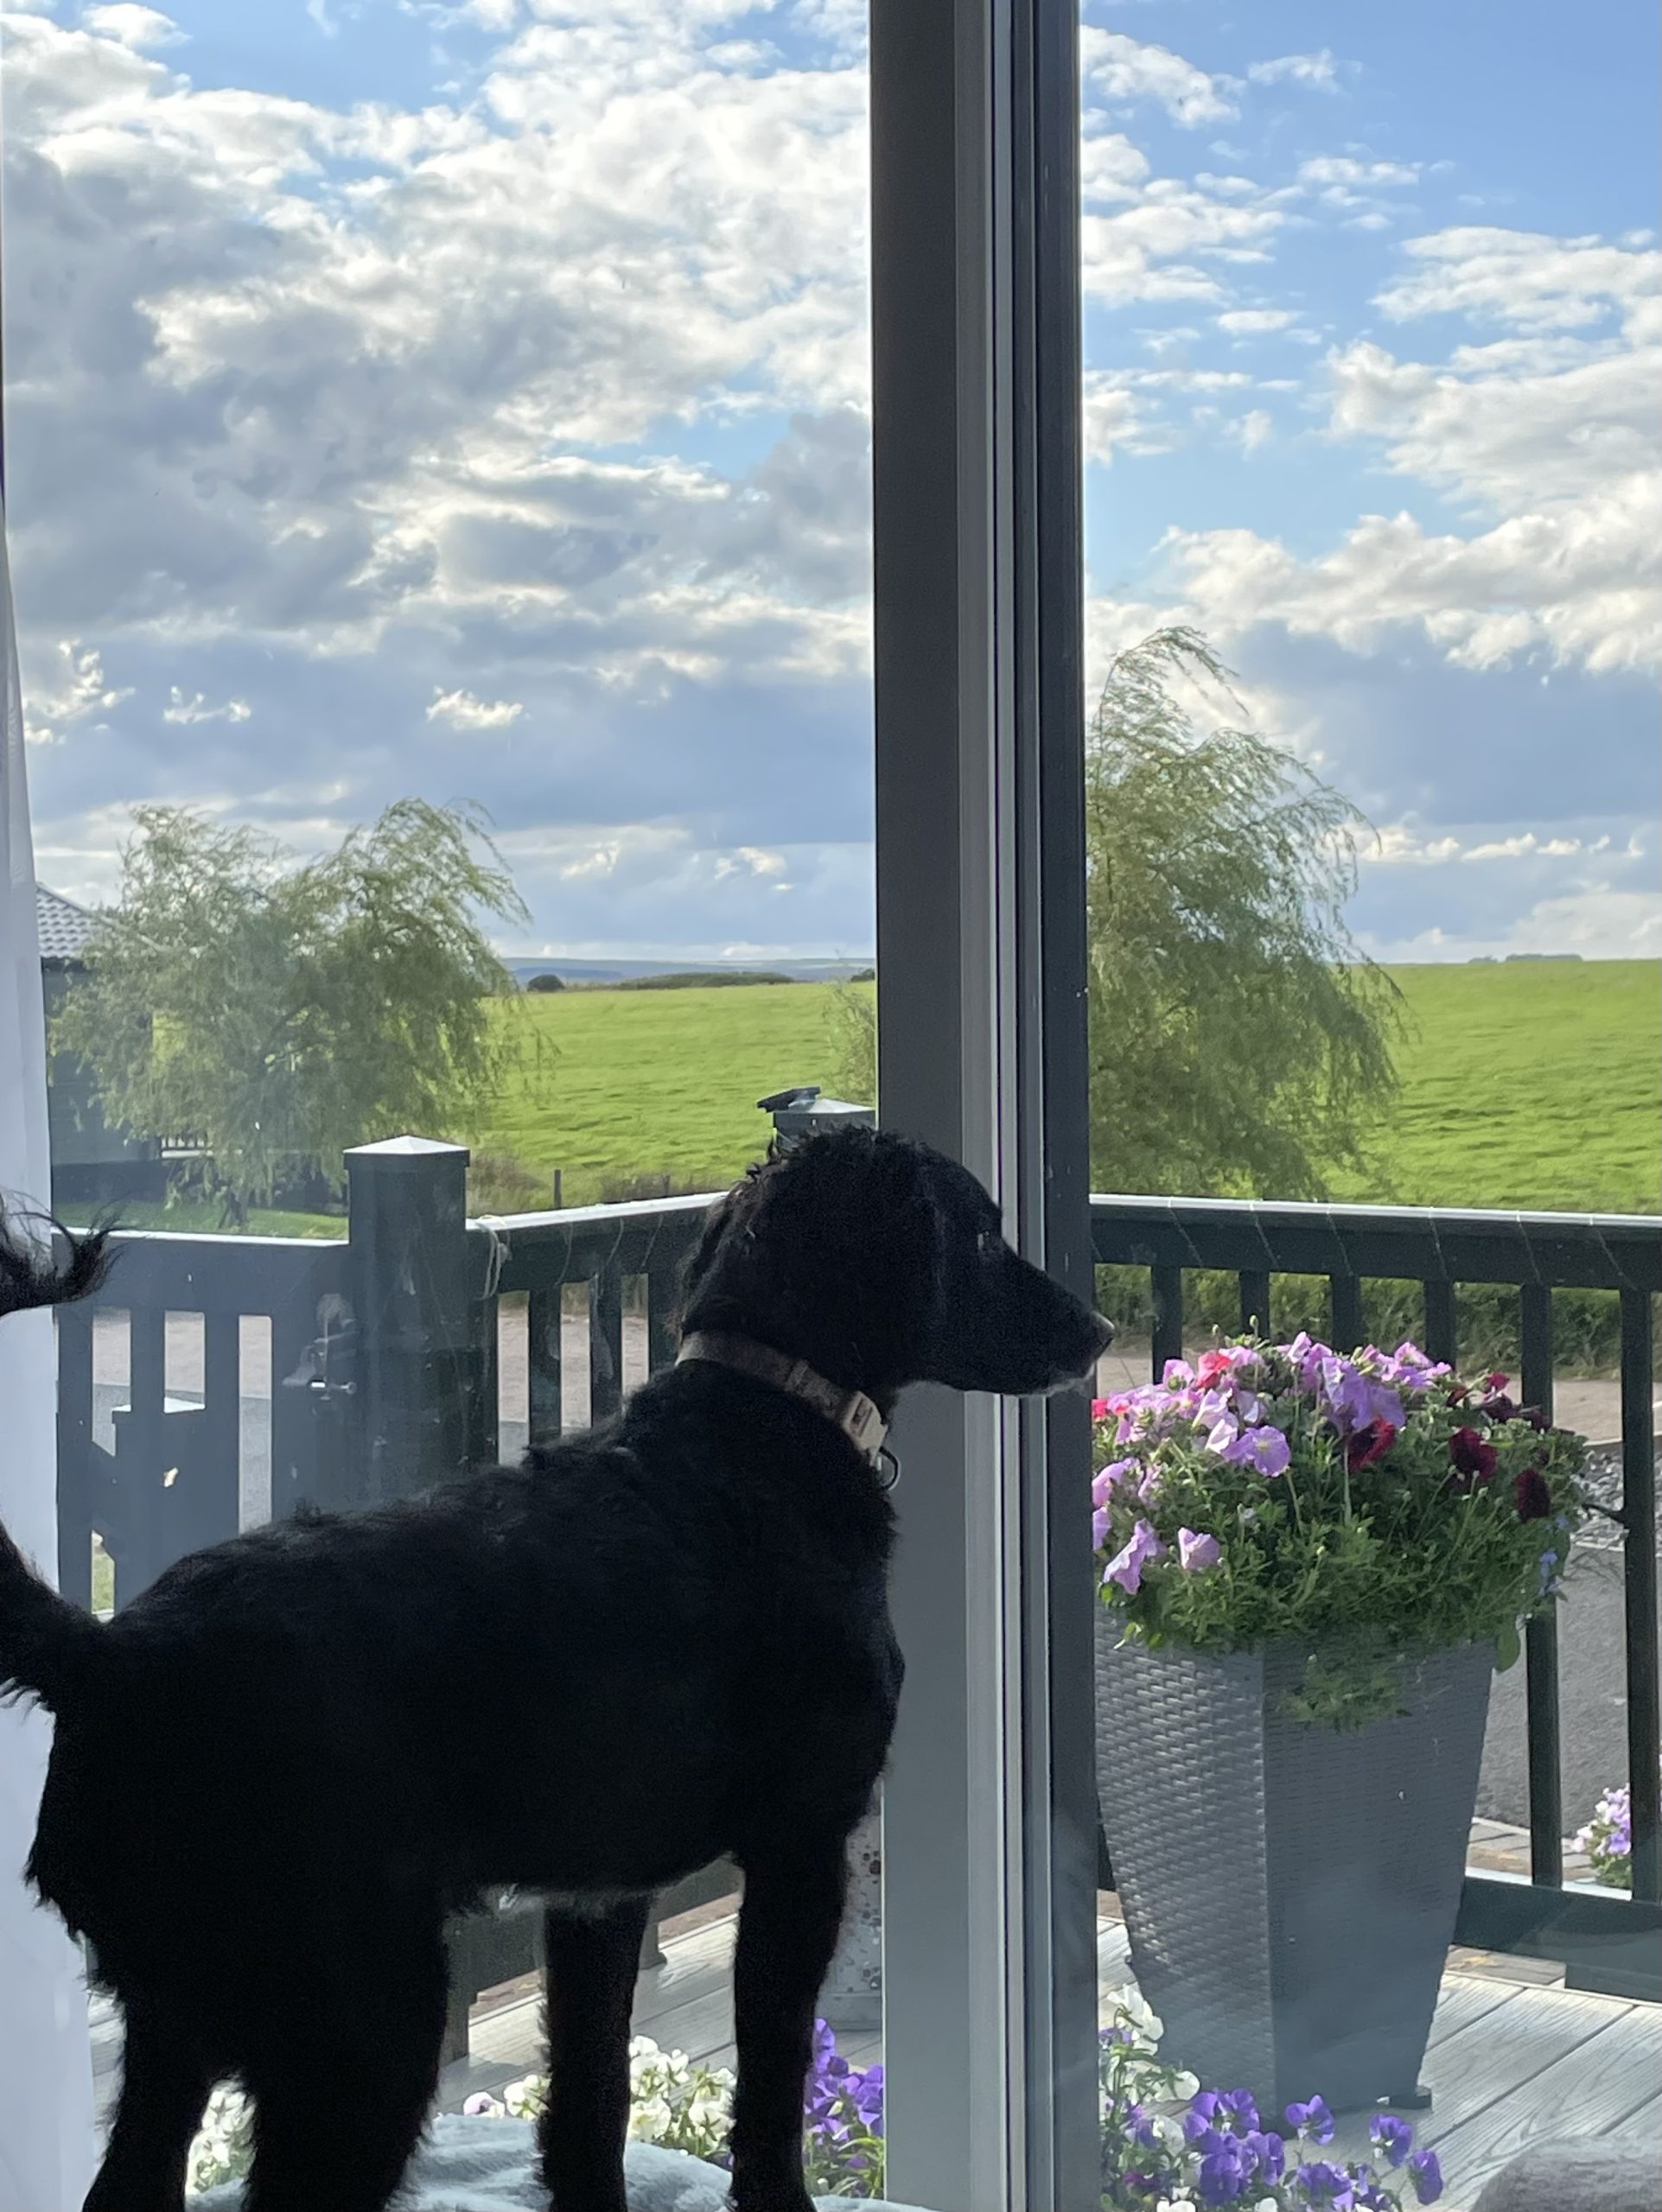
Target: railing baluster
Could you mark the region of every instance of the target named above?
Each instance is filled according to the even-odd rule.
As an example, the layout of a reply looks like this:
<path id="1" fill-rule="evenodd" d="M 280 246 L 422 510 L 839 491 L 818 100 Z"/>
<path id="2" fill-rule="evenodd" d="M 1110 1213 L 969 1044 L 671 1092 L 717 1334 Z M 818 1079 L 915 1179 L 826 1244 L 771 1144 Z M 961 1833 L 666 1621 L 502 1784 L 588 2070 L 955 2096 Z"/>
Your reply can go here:
<path id="1" fill-rule="evenodd" d="M 92 1477 L 98 1453 L 92 1440 L 93 1387 L 93 1307 L 85 1305 L 60 1307 L 56 1313 L 58 1363 L 58 1586 L 64 1595 L 90 1611 L 92 1602 Z"/>
<path id="2" fill-rule="evenodd" d="M 1423 1282 L 1424 1319 L 1423 1348 L 1433 1361 L 1456 1364 L 1458 1357 L 1457 1287 L 1453 1281 L 1431 1278 Z"/>
<path id="3" fill-rule="evenodd" d="M 674 1363 L 678 1338 L 675 1325 L 678 1284 L 674 1272 L 661 1269 L 650 1272 L 646 1278 L 648 1350 L 648 1374 L 654 1375 Z"/>
<path id="4" fill-rule="evenodd" d="M 1662 1897 L 1662 1830 L 1659 1825 L 1659 1774 L 1658 1597 L 1653 1420 L 1653 1363 L 1651 1296 L 1643 1291 L 1625 1290 L 1621 1293 L 1621 1391 L 1622 1437 L 1628 1762 L 1631 1813 L 1631 1882 L 1633 1899 L 1654 1901 Z"/>
<path id="5" fill-rule="evenodd" d="M 1151 1363 L 1154 1380 L 1159 1380 L 1167 1360 L 1181 1358 L 1183 1349 L 1184 1291 L 1182 1268 L 1173 1265 L 1156 1265 L 1150 1269 L 1153 1310 Z"/>
<path id="6" fill-rule="evenodd" d="M 1347 1353 L 1361 1347 L 1366 1333 L 1361 1279 L 1354 1274 L 1334 1274 L 1329 1276 L 1330 1325 L 1333 1345 L 1336 1351 Z"/>
<path id="7" fill-rule="evenodd" d="M 500 1459 L 500 1376 L 498 1299 L 494 1294 L 474 1300 L 468 1310 L 470 1383 L 467 1427 L 467 1452 L 469 1466 L 476 1468 L 491 1465 Z"/>
<path id="8" fill-rule="evenodd" d="M 1262 1340 L 1269 1339 L 1271 1328 L 1271 1294 L 1270 1273 L 1263 1270 L 1242 1270 L 1239 1275 L 1239 1303 L 1240 1325 L 1243 1334 Z"/>
<path id="9" fill-rule="evenodd" d="M 1556 1613 L 1551 1611 L 1526 1624 L 1525 1646 L 1531 1876 L 1535 1884 L 1562 1886 L 1563 1827 L 1557 1624 Z M 1553 1300 L 1549 1287 L 1528 1284 L 1520 1289 L 1521 1360 L 1519 1387 L 1523 1402 L 1551 1418 L 1554 1401 Z"/>
<path id="10" fill-rule="evenodd" d="M 527 1332 L 529 1441 L 533 1447 L 551 1447 L 560 1441 L 562 1421 L 562 1291 L 559 1283 L 531 1292 L 528 1302 Z"/>
<path id="11" fill-rule="evenodd" d="M 590 1425 L 596 1425 L 619 1411 L 622 1397 L 622 1275 L 615 1254 L 601 1264 L 590 1285 Z"/>

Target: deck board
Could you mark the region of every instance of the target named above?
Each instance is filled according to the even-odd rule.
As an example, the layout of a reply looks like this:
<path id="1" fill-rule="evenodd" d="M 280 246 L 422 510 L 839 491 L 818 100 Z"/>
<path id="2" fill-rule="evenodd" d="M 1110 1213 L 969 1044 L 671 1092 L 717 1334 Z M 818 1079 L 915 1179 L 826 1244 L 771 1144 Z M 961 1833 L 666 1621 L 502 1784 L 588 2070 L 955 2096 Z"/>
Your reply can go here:
<path id="1" fill-rule="evenodd" d="M 1421 2139 L 1438 2147 L 1448 2182 L 1442 2212 L 1468 2212 L 1487 2176 L 1519 2152 L 1552 2138 L 1618 2135 L 1653 2144 L 1662 2136 L 1662 2006 L 1570 1991 L 1540 1981 L 1538 1964 L 1520 1961 L 1517 1978 L 1507 1978 L 1508 1962 L 1455 1953 L 1443 1981 L 1423 2073 L 1434 2105 L 1416 2120 Z M 643 1971 L 636 1994 L 634 2031 L 710 2064 L 732 2066 L 730 1971 L 735 1923 L 729 1915 L 665 1934 L 664 1965 Z M 440 2087 L 440 2108 L 455 2111 L 475 2090 L 495 2091 L 543 2063 L 539 2004 L 533 1983 L 526 1980 L 487 1997 L 473 2012 L 469 2056 L 447 2069 Z M 100 2107 L 106 2112 L 118 2078 L 119 2021 L 106 2000 L 92 2000 L 95 2081 Z M 1098 1927 L 1098 1979 L 1105 2002 L 1131 1980 L 1125 1930 L 1118 1918 L 1104 1917 Z M 869 2065 L 882 2056 L 879 2036 L 856 2032 L 838 2038 L 851 2063 Z M 1333 2155 L 1365 2155 L 1367 2123 L 1353 2117 L 1336 2133 Z"/>
<path id="2" fill-rule="evenodd" d="M 1438 2135 L 1438 2150 L 1466 2189 L 1531 2146 L 1555 2138 L 1607 2136 L 1622 2132 L 1647 2103 L 1654 2102 L 1662 2070 L 1662 2009 L 1646 2007 L 1603 2024 L 1589 2039 L 1535 2075 L 1521 2094 L 1515 2088 L 1496 2096 L 1477 2116 Z"/>

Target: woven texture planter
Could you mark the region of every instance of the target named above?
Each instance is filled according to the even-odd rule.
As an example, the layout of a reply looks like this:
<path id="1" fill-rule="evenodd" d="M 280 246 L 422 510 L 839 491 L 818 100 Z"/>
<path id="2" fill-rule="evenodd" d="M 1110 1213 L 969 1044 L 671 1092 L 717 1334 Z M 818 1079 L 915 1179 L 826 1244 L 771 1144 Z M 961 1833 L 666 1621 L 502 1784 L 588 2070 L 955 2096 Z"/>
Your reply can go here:
<path id="1" fill-rule="evenodd" d="M 1493 1649 L 1474 1643 L 1404 1664 L 1405 1715 L 1344 1732 L 1293 1720 L 1283 1700 L 1302 1679 L 1304 1652 L 1289 1646 L 1219 1656 L 1118 1643 L 1119 1624 L 1104 1610 L 1097 1625 L 1097 1764 L 1101 1818 L 1130 1936 L 1131 1964 L 1143 1993 L 1166 2024 L 1162 2054 L 1216 2088 L 1249 2088 L 1267 2114 L 1320 2093 L 1335 2112 L 1413 2095 L 1458 1909 L 1487 1709 Z"/>

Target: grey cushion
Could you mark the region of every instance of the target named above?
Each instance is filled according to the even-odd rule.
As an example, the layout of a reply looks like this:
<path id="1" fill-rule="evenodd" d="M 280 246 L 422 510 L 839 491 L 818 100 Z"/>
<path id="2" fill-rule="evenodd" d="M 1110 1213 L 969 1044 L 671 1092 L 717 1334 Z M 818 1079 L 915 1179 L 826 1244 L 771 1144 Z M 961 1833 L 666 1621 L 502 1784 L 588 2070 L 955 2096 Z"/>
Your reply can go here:
<path id="1" fill-rule="evenodd" d="M 547 2212 L 548 2196 L 536 2177 L 533 2131 L 522 2120 L 440 2116 L 414 2164 L 398 2212 Z M 634 2143 L 627 2152 L 626 2169 L 630 2212 L 725 2212 L 729 2177 L 721 2170 L 682 2152 Z M 239 2184 L 228 2184 L 193 2199 L 193 2212 L 239 2212 L 243 2194 Z M 850 2212 L 849 2198 L 821 2199 L 828 2212 Z M 905 2212 L 905 2209 L 867 2203 L 861 2212 Z"/>
<path id="2" fill-rule="evenodd" d="M 1655 2141 L 1627 2139 L 1547 2144 L 1524 2152 L 1490 2178 L 1478 2199 L 1473 2212 L 1657 2212 L 1662 2202 L 1662 2149 Z"/>

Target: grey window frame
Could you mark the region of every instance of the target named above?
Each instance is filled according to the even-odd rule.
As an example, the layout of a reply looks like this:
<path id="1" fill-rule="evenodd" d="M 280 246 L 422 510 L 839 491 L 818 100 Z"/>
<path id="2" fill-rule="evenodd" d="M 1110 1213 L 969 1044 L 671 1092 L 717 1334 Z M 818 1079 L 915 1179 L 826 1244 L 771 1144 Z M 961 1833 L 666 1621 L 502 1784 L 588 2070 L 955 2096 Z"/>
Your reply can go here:
<path id="1" fill-rule="evenodd" d="M 1077 11 L 1075 0 L 873 0 L 871 14 L 874 524 L 880 1117 L 961 1156 L 999 1197 L 1018 1247 L 1091 1295 L 1085 906 Z M 1087 1412 L 1081 1399 L 1016 1408 L 922 1390 L 904 1408 L 895 1614 L 908 1675 L 885 1802 L 884 1904 L 888 2193 L 946 2212 L 1082 2212 L 1097 2203 L 1095 1845 Z"/>

